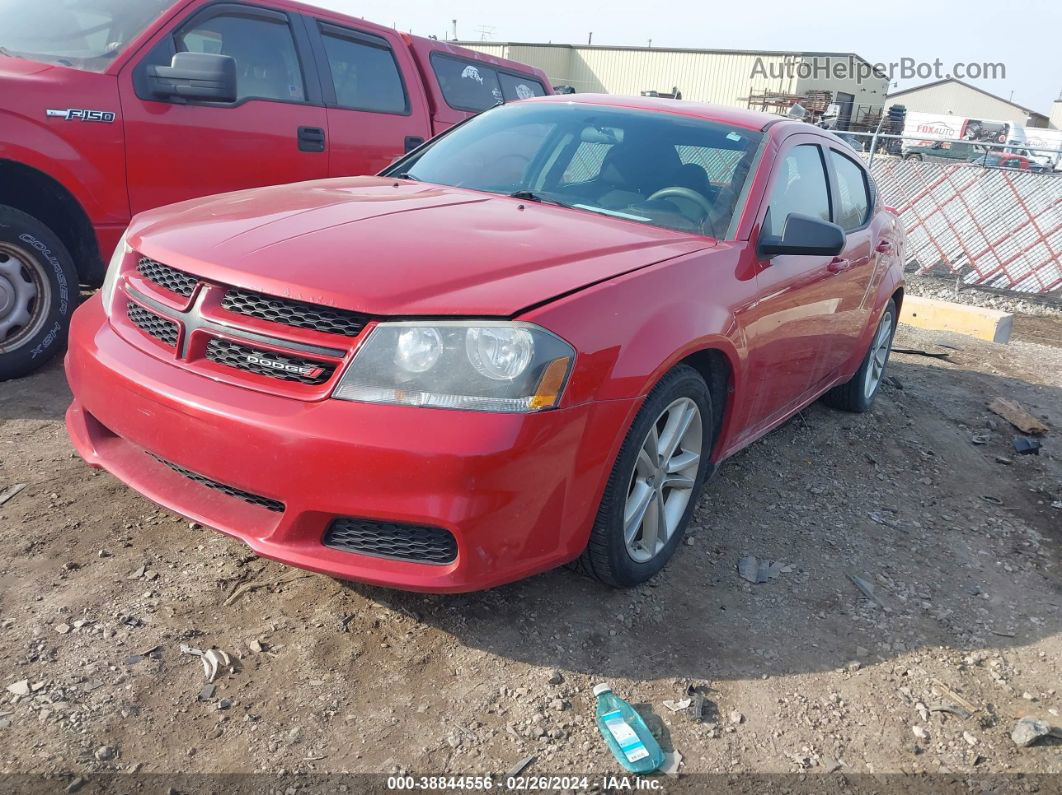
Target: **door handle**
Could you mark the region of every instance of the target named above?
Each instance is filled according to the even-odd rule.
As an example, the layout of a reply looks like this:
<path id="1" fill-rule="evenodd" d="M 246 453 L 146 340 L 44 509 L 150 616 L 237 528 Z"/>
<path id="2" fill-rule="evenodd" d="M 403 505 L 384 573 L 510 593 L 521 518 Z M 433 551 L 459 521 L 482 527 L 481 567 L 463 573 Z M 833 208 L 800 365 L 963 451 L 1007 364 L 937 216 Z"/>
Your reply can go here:
<path id="1" fill-rule="evenodd" d="M 326 148 L 326 138 L 324 129 L 313 127 L 298 127 L 298 146 L 300 151 L 316 153 L 324 152 Z"/>
<path id="2" fill-rule="evenodd" d="M 412 151 L 423 144 L 425 139 L 419 136 L 406 136 L 404 140 L 404 152 L 408 153 Z"/>
<path id="3" fill-rule="evenodd" d="M 844 258 L 836 257 L 827 265 L 827 270 L 831 273 L 840 273 L 849 269 L 852 265 L 850 260 Z"/>
<path id="4" fill-rule="evenodd" d="M 889 253 L 892 249 L 892 243 L 887 240 L 883 240 L 875 248 L 876 252 L 881 253 Z"/>

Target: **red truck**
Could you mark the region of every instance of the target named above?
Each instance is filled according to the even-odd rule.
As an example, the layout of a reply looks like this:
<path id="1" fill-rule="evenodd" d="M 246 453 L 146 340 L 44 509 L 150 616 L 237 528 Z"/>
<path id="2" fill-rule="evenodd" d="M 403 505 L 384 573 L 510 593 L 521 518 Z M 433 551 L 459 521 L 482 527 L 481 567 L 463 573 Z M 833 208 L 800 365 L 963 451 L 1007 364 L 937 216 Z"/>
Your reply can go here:
<path id="1" fill-rule="evenodd" d="M 70 314 L 79 301 L 79 285 L 99 286 L 114 247 L 133 215 L 158 206 L 221 192 L 329 177 L 376 173 L 435 134 L 497 103 L 553 93 L 547 76 L 536 69 L 287 0 L 36 0 L 32 3 L 0 3 L 0 380 L 26 375 L 48 361 L 65 343 Z"/>

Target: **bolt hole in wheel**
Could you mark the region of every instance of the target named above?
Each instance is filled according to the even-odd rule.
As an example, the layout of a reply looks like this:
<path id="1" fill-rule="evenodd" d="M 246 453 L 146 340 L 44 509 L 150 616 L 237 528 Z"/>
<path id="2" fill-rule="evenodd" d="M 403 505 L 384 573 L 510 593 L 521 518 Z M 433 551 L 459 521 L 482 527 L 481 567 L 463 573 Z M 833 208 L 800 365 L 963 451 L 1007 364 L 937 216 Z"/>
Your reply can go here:
<path id="1" fill-rule="evenodd" d="M 16 247 L 0 242 L 0 350 L 13 350 L 29 339 L 33 338 L 46 318 L 48 302 L 49 283 L 36 258 Z"/>
<path id="2" fill-rule="evenodd" d="M 882 319 L 873 341 L 865 377 L 864 394 L 867 400 L 874 395 L 880 383 L 890 353 L 893 325 L 893 317 L 891 312 L 886 312 Z"/>
<path id="3" fill-rule="evenodd" d="M 678 528 L 692 495 L 702 454 L 703 434 L 701 410 L 693 400 L 684 397 L 674 401 L 660 414 L 649 430 L 640 447 L 627 492 L 624 514 L 624 540 L 629 557 L 639 563 L 647 563 L 663 550 Z"/>

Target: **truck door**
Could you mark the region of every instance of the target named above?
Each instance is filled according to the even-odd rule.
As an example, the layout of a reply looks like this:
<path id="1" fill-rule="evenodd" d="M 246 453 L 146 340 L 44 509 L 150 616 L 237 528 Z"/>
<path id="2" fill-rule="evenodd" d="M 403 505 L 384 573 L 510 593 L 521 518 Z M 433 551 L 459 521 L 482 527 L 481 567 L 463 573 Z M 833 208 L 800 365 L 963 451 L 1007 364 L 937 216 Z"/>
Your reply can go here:
<path id="1" fill-rule="evenodd" d="M 299 18 L 276 10 L 236 3 L 221 3 L 205 6 L 165 28 L 121 74 L 120 82 L 127 147 L 127 179 L 132 213 L 195 197 L 247 188 L 326 177 L 328 173 L 327 122 L 311 50 Z M 147 72 L 150 65 L 167 65 L 176 51 L 205 52 L 231 56 L 236 60 L 238 97 L 234 103 L 200 102 L 157 96 Z"/>
<path id="2" fill-rule="evenodd" d="M 401 37 L 390 30 L 366 23 L 355 28 L 305 16 L 308 35 L 314 49 L 321 77 L 321 86 L 326 106 L 330 141 L 329 170 L 331 176 L 375 174 L 402 155 L 423 143 L 431 134 L 429 110 L 420 79 L 411 56 Z"/>

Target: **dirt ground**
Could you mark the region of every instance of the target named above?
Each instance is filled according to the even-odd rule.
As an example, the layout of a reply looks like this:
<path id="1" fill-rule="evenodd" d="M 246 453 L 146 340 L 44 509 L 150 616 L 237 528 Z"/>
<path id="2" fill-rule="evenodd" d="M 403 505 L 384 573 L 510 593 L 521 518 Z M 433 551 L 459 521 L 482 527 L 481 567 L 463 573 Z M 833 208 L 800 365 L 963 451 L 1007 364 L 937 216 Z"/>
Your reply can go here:
<path id="1" fill-rule="evenodd" d="M 102 773 L 271 773 L 387 772 L 501 774 L 532 754 L 528 774 L 619 773 L 594 726 L 591 685 L 605 680 L 643 712 L 666 748 L 682 754 L 680 773 L 804 773 L 823 781 L 869 773 L 943 774 L 967 783 L 998 774 L 1051 774 L 1024 788 L 1052 792 L 1062 779 L 1062 738 L 1018 748 L 1010 736 L 1017 720 L 1026 715 L 1062 724 L 1062 316 L 1018 322 L 1017 340 L 1006 346 L 903 328 L 895 344 L 949 353 L 947 360 L 895 353 L 875 411 L 857 417 L 814 406 L 725 464 L 706 490 L 687 541 L 664 573 L 638 590 L 610 591 L 565 569 L 473 596 L 424 596 L 342 583 L 258 559 L 240 543 L 163 511 L 74 456 L 61 422 L 70 395 L 59 363 L 31 378 L 0 384 L 0 485 L 29 484 L 0 508 L 0 719 L 0 772 L 54 774 L 58 791 L 76 776 L 91 782 Z M 995 395 L 1016 399 L 1050 426 L 1040 455 L 1015 455 L 1015 430 L 985 407 Z M 238 669 L 206 689 L 199 659 L 181 652 L 180 645 L 222 648 L 238 658 Z M 738 577 L 737 563 L 748 554 L 788 564 L 777 578 L 755 586 Z M 693 685 L 708 697 L 702 723 L 665 707 Z M 848 575 L 870 582 L 881 605 L 861 594 Z"/>

